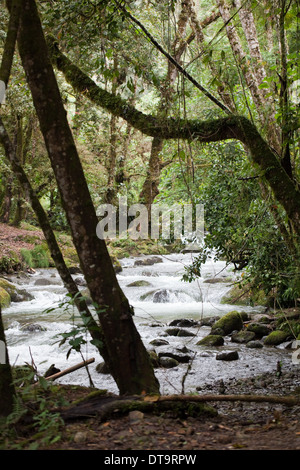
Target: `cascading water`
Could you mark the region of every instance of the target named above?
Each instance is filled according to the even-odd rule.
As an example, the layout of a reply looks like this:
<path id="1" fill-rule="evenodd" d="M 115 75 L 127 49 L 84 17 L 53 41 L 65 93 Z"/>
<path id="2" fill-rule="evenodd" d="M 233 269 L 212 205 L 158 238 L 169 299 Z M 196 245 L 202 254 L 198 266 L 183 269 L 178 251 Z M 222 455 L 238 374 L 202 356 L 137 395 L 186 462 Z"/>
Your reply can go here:
<path id="1" fill-rule="evenodd" d="M 119 283 L 135 311 L 134 321 L 148 350 L 154 349 L 151 343 L 154 339 L 163 338 L 168 346 L 156 348 L 157 352 L 187 349 L 193 360 L 191 369 L 186 380 L 186 389 L 192 391 L 201 383 L 213 381 L 225 376 L 243 376 L 273 369 L 278 360 L 290 362 L 290 358 L 284 349 L 240 350 L 240 360 L 229 363 L 215 360 L 216 348 L 205 348 L 195 345 L 201 338 L 209 333 L 210 328 L 196 326 L 188 330 L 195 336 L 185 337 L 166 336 L 167 325 L 174 319 L 192 319 L 198 321 L 204 317 L 221 316 L 231 310 L 247 310 L 251 312 L 260 311 L 260 308 L 242 307 L 221 304 L 222 298 L 230 288 L 234 278 L 233 270 L 223 262 L 207 261 L 202 270 L 202 277 L 190 283 L 182 282 L 184 267 L 192 262 L 192 254 L 171 254 L 166 256 L 138 258 L 139 264 L 135 265 L 137 260 L 133 258 L 121 260 L 123 270 L 118 276 Z M 55 269 L 43 269 L 26 279 L 13 278 L 13 283 L 19 283 L 34 296 L 34 300 L 13 304 L 3 312 L 10 362 L 15 365 L 34 362 L 40 374 L 44 373 L 51 364 L 62 370 L 82 361 L 82 356 L 73 350 L 67 360 L 68 343 L 60 347 L 61 334 L 69 331 L 80 322 L 77 311 L 70 307 L 67 294 Z M 182 377 L 186 370 L 187 364 L 181 364 L 173 369 L 157 369 L 156 374 L 161 384 L 162 393 L 175 393 L 180 391 Z M 93 364 L 90 371 L 95 386 L 117 392 L 115 383 L 111 376 L 97 373 Z M 89 385 L 88 377 L 84 368 L 62 378 L 58 382 Z M 84 359 L 95 357 L 95 365 L 103 361 L 98 352 L 89 341 L 90 337 L 85 333 L 86 344 L 81 348 Z M 142 264 L 144 258 L 151 262 Z M 151 264 L 153 258 L 158 262 Z M 82 279 L 82 275 L 73 276 Z M 217 278 L 218 282 L 210 282 Z"/>

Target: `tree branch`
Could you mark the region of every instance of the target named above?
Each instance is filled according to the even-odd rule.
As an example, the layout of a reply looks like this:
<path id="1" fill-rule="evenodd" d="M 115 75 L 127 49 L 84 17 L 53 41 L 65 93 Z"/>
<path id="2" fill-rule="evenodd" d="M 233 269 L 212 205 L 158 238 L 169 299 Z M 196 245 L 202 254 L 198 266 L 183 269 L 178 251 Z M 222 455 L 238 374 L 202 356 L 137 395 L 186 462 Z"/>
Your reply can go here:
<path id="1" fill-rule="evenodd" d="M 233 114 L 229 108 L 228 108 L 207 90 L 196 80 L 177 62 L 175 58 L 168 53 L 155 39 L 140 21 L 138 20 L 130 13 L 117 1 L 114 1 L 120 10 L 132 21 L 139 27 L 152 43 L 177 69 L 184 76 L 198 89 L 208 98 L 214 103 L 221 109 L 229 115 Z"/>
<path id="2" fill-rule="evenodd" d="M 294 228 L 296 234 L 300 235 L 300 192 L 291 180 L 274 152 L 260 134 L 255 126 L 244 116 L 233 115 L 217 119 L 204 121 L 167 118 L 162 118 L 142 113 L 119 96 L 116 96 L 101 88 L 78 67 L 69 60 L 59 49 L 56 38 L 48 37 L 48 43 L 51 59 L 54 65 L 63 73 L 66 80 L 77 92 L 85 96 L 96 105 L 125 120 L 138 130 L 146 135 L 166 140 L 171 139 L 197 140 L 203 143 L 218 142 L 232 139 L 240 141 L 249 149 L 253 164 L 259 166 L 261 171 L 271 188 L 277 201 L 283 206 Z"/>

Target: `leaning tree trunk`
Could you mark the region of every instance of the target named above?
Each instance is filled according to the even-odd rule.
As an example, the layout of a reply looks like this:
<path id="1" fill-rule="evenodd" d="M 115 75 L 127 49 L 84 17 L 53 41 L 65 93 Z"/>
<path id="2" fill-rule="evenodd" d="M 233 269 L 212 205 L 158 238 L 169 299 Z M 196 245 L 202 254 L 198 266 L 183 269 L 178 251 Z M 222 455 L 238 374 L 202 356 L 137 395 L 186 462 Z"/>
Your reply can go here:
<path id="1" fill-rule="evenodd" d="M 70 295 L 81 316 L 82 321 L 89 331 L 94 342 L 101 355 L 106 359 L 107 355 L 105 348 L 104 340 L 101 329 L 94 319 L 88 307 L 84 298 L 81 294 L 66 265 L 60 248 L 45 211 L 25 172 L 20 162 L 14 147 L 10 139 L 0 115 L 0 142 L 3 146 L 5 151 L 6 157 L 10 163 L 12 170 L 30 203 L 45 237 L 51 255 L 55 263 L 56 268 L 63 282 L 65 287 Z"/>
<path id="2" fill-rule="evenodd" d="M 5 417 L 9 415 L 13 410 L 14 399 L 15 393 L 13 382 L 12 373 L 8 357 L 8 353 L 6 343 L 4 329 L 1 312 L 1 304 L 0 307 L 0 417 Z"/>
<path id="3" fill-rule="evenodd" d="M 118 283 L 104 240 L 97 237 L 96 230 L 98 221 L 71 131 L 69 127 L 58 86 L 50 60 L 35 0 L 24 0 L 18 37 L 18 43 L 20 55 L 39 120 L 41 129 L 55 175 L 74 242 L 85 278 L 93 299 L 98 306 L 97 311 L 105 339 L 108 355 L 108 365 L 121 393 L 158 393 L 159 385 L 154 373 L 148 354 L 133 322 L 132 309 Z"/>

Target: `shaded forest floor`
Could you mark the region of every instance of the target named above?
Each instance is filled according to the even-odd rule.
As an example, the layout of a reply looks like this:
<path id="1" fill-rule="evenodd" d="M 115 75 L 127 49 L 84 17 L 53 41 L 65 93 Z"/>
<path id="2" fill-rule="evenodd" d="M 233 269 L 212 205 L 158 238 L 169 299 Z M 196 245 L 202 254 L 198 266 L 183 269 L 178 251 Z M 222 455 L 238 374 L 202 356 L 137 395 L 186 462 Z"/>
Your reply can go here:
<path id="1" fill-rule="evenodd" d="M 101 418 L 96 415 L 87 418 L 65 419 L 63 425 L 53 432 L 49 421 L 43 432 L 24 423 L 15 427 L 14 437 L 7 437 L 0 447 L 6 449 L 73 450 L 124 451 L 178 451 L 191 453 L 200 450 L 300 450 L 300 405 L 290 406 L 272 403 L 250 403 L 217 401 L 206 404 L 214 410 L 215 414 L 206 414 L 193 417 L 180 413 L 175 415 L 173 411 L 165 411 L 159 414 L 137 411 L 130 411 L 120 415 L 118 409 L 112 414 Z M 269 372 L 263 377 L 242 379 L 238 382 L 225 384 L 225 393 L 244 394 L 251 393 L 282 396 L 299 395 L 300 370 L 298 365 L 292 372 L 285 372 L 279 377 Z M 57 385 L 54 386 L 56 396 L 63 397 L 67 404 L 60 411 L 68 411 L 84 402 L 94 389 L 74 386 Z M 50 391 L 46 391 L 44 397 L 49 403 L 53 403 Z M 217 384 L 205 393 L 219 393 Z M 58 437 L 57 442 L 51 443 L 48 439 L 52 431 L 52 437 Z M 263 388 L 260 389 L 258 384 L 263 382 Z"/>
<path id="2" fill-rule="evenodd" d="M 100 422 L 97 418 L 67 422 L 60 442 L 48 448 L 56 449 L 81 450 L 93 449 L 98 450 L 162 450 L 166 451 L 179 450 L 183 451 L 208 450 L 300 450 L 300 406 L 287 407 L 286 405 L 262 403 L 220 402 L 206 403 L 218 412 L 216 416 L 203 415 L 198 417 L 176 416 L 171 411 L 157 415 L 150 413 L 141 413 L 133 411 L 124 416 L 110 419 Z M 250 378 L 225 384 L 225 393 L 245 394 L 273 394 L 282 396 L 300 393 L 300 389 L 297 385 L 300 379 L 300 367 L 296 365 L 290 371 L 284 372 L 279 378 L 275 374 L 269 373 L 256 379 Z M 204 387 L 203 394 L 214 393 L 219 394 L 219 384 L 217 380 L 215 386 Z"/>

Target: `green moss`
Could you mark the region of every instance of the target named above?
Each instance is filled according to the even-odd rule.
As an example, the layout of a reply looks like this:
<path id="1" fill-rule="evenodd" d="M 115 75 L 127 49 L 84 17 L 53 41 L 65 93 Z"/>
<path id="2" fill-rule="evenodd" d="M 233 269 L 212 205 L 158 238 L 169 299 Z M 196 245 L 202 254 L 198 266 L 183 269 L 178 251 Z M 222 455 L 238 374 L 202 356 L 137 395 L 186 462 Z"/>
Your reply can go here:
<path id="1" fill-rule="evenodd" d="M 231 311 L 225 315 L 215 322 L 215 323 L 212 327 L 211 334 L 213 334 L 217 332 L 222 335 L 226 335 L 230 333 L 235 330 L 241 330 L 243 327 L 243 317 L 242 313 L 235 311 Z"/>
<path id="2" fill-rule="evenodd" d="M 207 336 L 203 338 L 195 344 L 198 344 L 196 345 L 211 346 L 220 346 L 224 344 L 224 340 L 223 336 L 219 335 L 207 335 Z"/>
<path id="3" fill-rule="evenodd" d="M 276 331 L 271 332 L 266 338 L 264 342 L 265 345 L 276 345 L 280 344 L 285 341 L 286 341 L 289 335 L 287 332 L 279 330 L 274 330 Z"/>
<path id="4" fill-rule="evenodd" d="M 15 286 L 10 282 L 5 279 L 1 278 L 0 279 L 0 287 L 3 289 L 7 291 L 10 296 L 14 294 L 15 294 L 16 290 L 17 290 Z"/>
<path id="5" fill-rule="evenodd" d="M 6 290 L 1 287 L 0 288 L 0 304 L 2 309 L 6 308 L 10 305 L 11 299 L 10 295 L 9 294 Z"/>
<path id="6" fill-rule="evenodd" d="M 221 302 L 222 304 L 237 305 L 245 306 L 266 305 L 268 304 L 268 299 L 263 291 L 256 291 L 252 290 L 250 286 L 246 286 L 234 285 L 229 291 L 222 299 Z"/>

